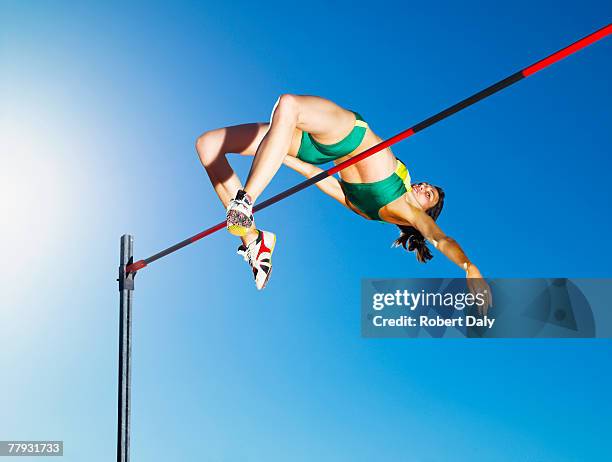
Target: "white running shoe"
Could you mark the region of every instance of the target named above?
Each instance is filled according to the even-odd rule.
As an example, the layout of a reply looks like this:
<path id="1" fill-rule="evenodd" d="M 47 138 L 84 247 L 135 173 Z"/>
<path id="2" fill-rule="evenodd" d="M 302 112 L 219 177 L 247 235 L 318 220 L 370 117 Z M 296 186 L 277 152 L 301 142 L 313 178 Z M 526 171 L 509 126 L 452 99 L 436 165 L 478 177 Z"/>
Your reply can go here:
<path id="1" fill-rule="evenodd" d="M 238 249 L 238 254 L 243 256 L 244 260 L 249 263 L 252 269 L 257 289 L 260 290 L 266 286 L 272 271 L 272 262 L 271 258 L 276 242 L 276 236 L 270 232 L 259 230 L 258 237 L 247 246 L 241 245 Z"/>
<path id="2" fill-rule="evenodd" d="M 236 195 L 235 199 L 232 199 L 227 207 L 226 216 L 227 223 L 226 224 L 227 230 L 232 234 L 238 236 L 244 236 L 252 229 L 254 220 L 252 210 L 253 206 L 252 201 L 248 194 L 243 190 L 239 190 Z"/>

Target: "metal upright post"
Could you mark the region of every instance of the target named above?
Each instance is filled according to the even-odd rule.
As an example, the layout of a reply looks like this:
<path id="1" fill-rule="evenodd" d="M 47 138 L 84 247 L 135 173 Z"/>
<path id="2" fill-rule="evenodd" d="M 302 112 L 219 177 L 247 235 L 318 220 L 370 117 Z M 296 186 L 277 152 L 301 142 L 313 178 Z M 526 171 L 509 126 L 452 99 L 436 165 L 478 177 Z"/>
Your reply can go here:
<path id="1" fill-rule="evenodd" d="M 120 301 L 119 340 L 118 400 L 117 443 L 117 462 L 129 462 L 130 423 L 131 367 L 131 331 L 132 309 L 132 295 L 134 287 L 134 272 L 126 272 L 127 266 L 133 263 L 133 236 L 124 234 L 121 238 L 120 249 L 119 283 Z"/>

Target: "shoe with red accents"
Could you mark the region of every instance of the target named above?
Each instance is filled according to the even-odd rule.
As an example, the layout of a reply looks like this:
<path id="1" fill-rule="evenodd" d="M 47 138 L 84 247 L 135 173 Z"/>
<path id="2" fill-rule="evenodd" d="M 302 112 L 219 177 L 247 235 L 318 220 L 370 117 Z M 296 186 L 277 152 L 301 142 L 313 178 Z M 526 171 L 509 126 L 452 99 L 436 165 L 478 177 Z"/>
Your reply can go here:
<path id="1" fill-rule="evenodd" d="M 231 200 L 227 208 L 226 215 L 226 226 L 228 231 L 232 234 L 238 236 L 244 236 L 252 229 L 254 220 L 252 211 L 253 205 L 251 198 L 244 190 L 239 190 L 237 193 L 235 198 Z"/>
<path id="2" fill-rule="evenodd" d="M 272 270 L 272 262 L 271 258 L 276 242 L 276 237 L 273 233 L 261 230 L 258 230 L 258 237 L 247 246 L 241 245 L 238 249 L 238 254 L 243 256 L 244 260 L 249 263 L 252 269 L 257 289 L 260 290 L 265 287 L 270 277 Z"/>

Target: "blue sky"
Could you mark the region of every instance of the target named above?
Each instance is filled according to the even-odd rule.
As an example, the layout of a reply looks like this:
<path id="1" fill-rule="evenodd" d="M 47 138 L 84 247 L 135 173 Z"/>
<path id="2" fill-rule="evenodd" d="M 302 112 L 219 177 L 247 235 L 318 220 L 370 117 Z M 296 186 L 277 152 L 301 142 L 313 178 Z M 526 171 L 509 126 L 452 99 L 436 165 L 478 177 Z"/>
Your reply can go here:
<path id="1" fill-rule="evenodd" d="M 222 219 L 224 213 L 194 152 L 194 141 L 201 131 L 230 124 L 265 120 L 280 93 L 318 94 L 360 112 L 381 136 L 388 137 L 611 22 L 611 2 L 518 1 L 501 5 L 472 2 L 282 3 L 153 2 L 109 3 L 3 1 L 0 7 L 0 141 L 3 225 L 0 327 L 2 369 L 0 439 L 64 439 L 67 461 L 105 461 L 114 458 L 118 297 L 115 279 L 120 234 L 133 233 L 137 258 L 147 256 Z M 392 226 L 362 221 L 313 188 L 260 213 L 259 225 L 278 234 L 274 274 L 266 291 L 257 293 L 245 263 L 235 254 L 236 240 L 222 232 L 148 267 L 137 277 L 134 311 L 132 460 L 293 461 L 550 461 L 603 460 L 612 456 L 609 440 L 610 341 L 510 341 L 363 340 L 360 336 L 359 290 L 361 278 L 461 276 L 461 271 L 439 254 L 426 266 L 390 245 L 397 232 Z M 458 241 L 487 277 L 610 277 L 611 249 L 605 242 L 612 229 L 610 188 L 612 42 L 609 38 L 396 146 L 394 151 L 408 166 L 414 179 L 442 184 L 448 195 L 439 226 Z M 265 195 L 271 195 L 302 180 L 294 172 L 281 170 Z M 247 175 L 250 159 L 231 159 L 240 175 Z"/>

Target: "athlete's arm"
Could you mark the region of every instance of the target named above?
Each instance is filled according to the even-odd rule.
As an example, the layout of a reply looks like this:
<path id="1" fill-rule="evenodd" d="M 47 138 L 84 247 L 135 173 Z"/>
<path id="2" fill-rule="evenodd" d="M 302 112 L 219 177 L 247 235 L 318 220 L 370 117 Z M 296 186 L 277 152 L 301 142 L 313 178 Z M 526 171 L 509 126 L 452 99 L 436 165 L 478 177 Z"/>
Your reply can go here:
<path id="1" fill-rule="evenodd" d="M 469 259 L 457 242 L 452 238 L 444 233 L 431 217 L 423 211 L 411 206 L 412 214 L 410 221 L 415 228 L 442 253 L 452 261 L 466 271 L 466 278 L 468 278 L 468 286 L 473 294 L 480 293 L 486 295 L 487 302 L 484 307 L 484 312 L 486 315 L 486 310 L 492 303 L 491 290 L 477 267 Z"/>
<path id="2" fill-rule="evenodd" d="M 371 218 L 366 215 L 358 209 L 351 203 L 346 198 L 339 181 L 335 177 L 331 176 L 316 183 L 316 186 L 331 197 L 335 199 L 350 210 L 356 213 L 369 221 Z M 309 178 L 314 176 L 323 171 L 323 170 L 311 164 L 309 164 L 293 156 L 287 155 L 284 160 L 284 164 L 299 173 Z"/>
<path id="3" fill-rule="evenodd" d="M 344 193 L 338 180 L 334 176 L 329 176 L 315 184 L 318 188 L 331 197 L 335 199 L 343 205 L 348 207 Z M 287 155 L 284 159 L 283 163 L 290 168 L 308 178 L 311 178 L 324 170 L 305 162 L 291 155 Z"/>

